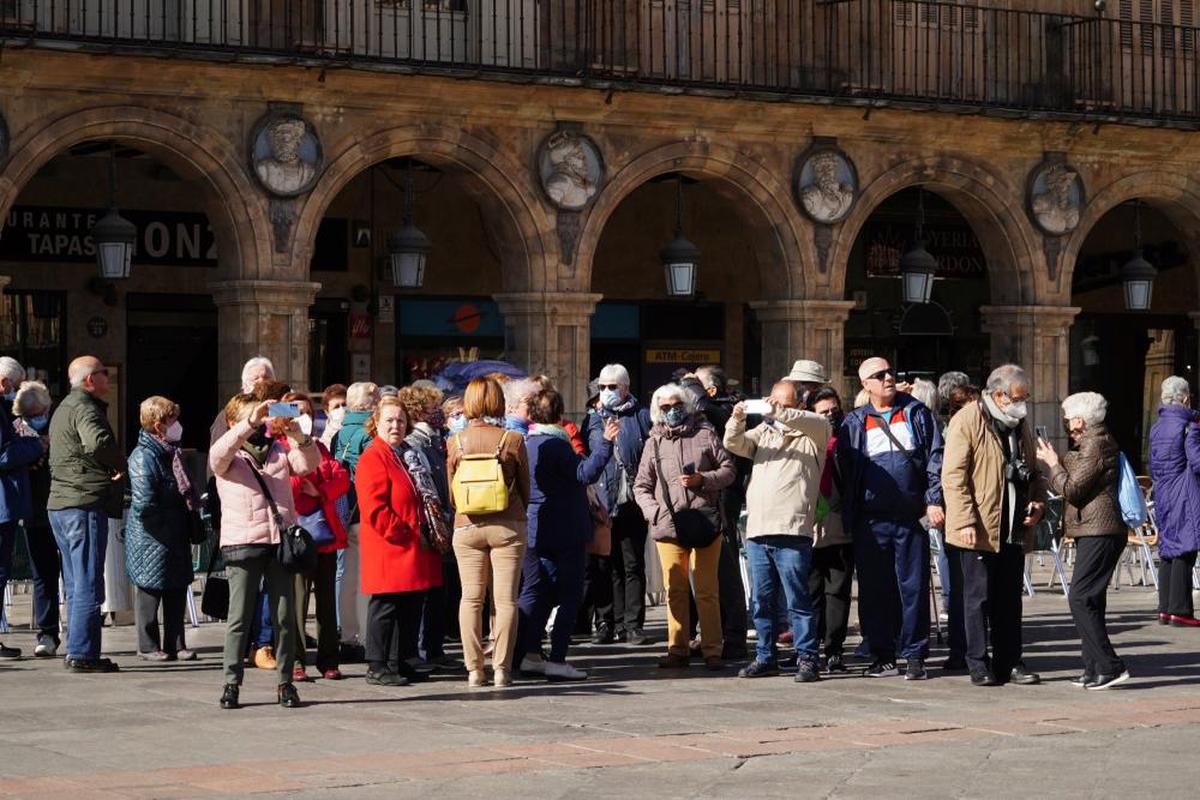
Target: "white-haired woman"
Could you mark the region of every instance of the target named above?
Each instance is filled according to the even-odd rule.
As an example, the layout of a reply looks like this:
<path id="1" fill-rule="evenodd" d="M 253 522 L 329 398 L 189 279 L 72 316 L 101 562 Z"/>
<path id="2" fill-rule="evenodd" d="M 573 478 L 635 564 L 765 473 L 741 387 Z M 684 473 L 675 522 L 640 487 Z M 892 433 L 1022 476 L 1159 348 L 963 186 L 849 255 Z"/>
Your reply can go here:
<path id="1" fill-rule="evenodd" d="M 650 527 L 659 555 L 668 596 L 668 655 L 659 661 L 660 668 L 687 667 L 689 659 L 689 572 L 699 616 L 703 654 L 708 669 L 721 670 L 723 642 L 718 589 L 718 571 L 722 542 L 719 506 L 721 490 L 731 484 L 736 475 L 735 463 L 711 425 L 697 417 L 691 393 L 671 383 L 654 391 L 650 412 L 654 425 L 644 448 L 634 488 L 634 496 Z"/>
<path id="2" fill-rule="evenodd" d="M 1150 431 L 1149 471 L 1154 482 L 1155 516 L 1159 534 L 1159 554 L 1162 562 L 1159 571 L 1159 622 L 1187 627 L 1200 626 L 1200 621 L 1195 618 L 1192 590 L 1192 573 L 1200 546 L 1200 429 L 1197 412 L 1190 407 L 1191 391 L 1186 379 L 1172 375 L 1162 382 L 1159 419 Z"/>
<path id="3" fill-rule="evenodd" d="M 50 526 L 47 510 L 50 482 L 47 453 L 30 466 L 27 473 L 28 484 L 22 484 L 19 493 L 31 499 L 31 515 L 25 519 L 24 529 L 33 580 L 33 615 L 38 634 L 34 653 L 36 657 L 48 658 L 55 656 L 60 643 L 59 582 L 61 571 L 60 554 Z M 11 409 L 15 431 L 20 436 L 46 440 L 50 416 L 51 396 L 45 384 L 37 381 L 24 381 L 19 387 Z M 19 472 L 16 479 L 22 480 Z"/>
<path id="4" fill-rule="evenodd" d="M 1051 489 L 1064 498 L 1064 533 L 1075 541 L 1077 556 L 1071 582 L 1069 604 L 1076 627 L 1082 641 L 1084 673 L 1073 682 L 1087 689 L 1105 689 L 1127 680 L 1130 674 L 1113 648 L 1106 629 L 1105 619 L 1107 586 L 1126 546 L 1127 532 L 1118 500 L 1119 447 L 1105 426 L 1107 400 L 1095 391 L 1069 395 L 1062 403 L 1064 424 L 1071 441 L 1071 450 L 1060 459 L 1049 443 L 1039 439 L 1037 454 L 1049 473 Z"/>
<path id="5" fill-rule="evenodd" d="M 257 385 L 264 382 L 275 380 L 276 375 L 272 361 L 264 356 L 258 355 L 247 360 L 243 366 L 240 376 L 241 389 L 242 393 L 252 393 Z M 217 413 L 210 427 L 210 443 L 215 442 L 229 430 L 223 409 Z"/>

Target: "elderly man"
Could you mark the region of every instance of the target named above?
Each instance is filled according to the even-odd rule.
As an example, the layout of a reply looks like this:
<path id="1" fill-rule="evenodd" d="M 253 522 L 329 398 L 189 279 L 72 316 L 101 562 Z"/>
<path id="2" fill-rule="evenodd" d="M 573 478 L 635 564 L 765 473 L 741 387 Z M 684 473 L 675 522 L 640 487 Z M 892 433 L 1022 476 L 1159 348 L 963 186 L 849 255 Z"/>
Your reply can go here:
<path id="1" fill-rule="evenodd" d="M 1033 544 L 1033 530 L 1042 517 L 1047 484 L 1037 465 L 1035 444 L 1027 423 L 1028 378 L 1020 366 L 1005 364 L 992 371 L 980 401 L 968 404 L 951 418 L 947 431 L 941 486 L 946 503 L 947 537 L 962 565 L 966 657 L 973 685 L 992 686 L 1005 683 L 1036 684 L 1040 678 L 1026 670 L 1021 660 L 1021 632 L 1024 556 Z M 988 658 L 989 633 L 992 653 Z"/>
<path id="2" fill-rule="evenodd" d="M 66 666 L 74 673 L 106 673 L 119 671 L 116 664 L 101 656 L 101 622 L 99 609 L 105 595 L 104 563 L 108 537 L 108 517 L 121 517 L 126 460 L 107 419 L 107 404 L 101 400 L 109 388 L 108 372 L 98 358 L 83 355 L 70 362 L 67 375 L 72 389 L 56 410 L 49 425 L 49 463 L 51 482 L 47 507 L 51 527 L 62 556 L 63 577 L 69 611 Z"/>
<path id="3" fill-rule="evenodd" d="M 871 677 L 897 676 L 896 651 L 906 660 L 905 679 L 922 681 L 926 676 L 924 661 L 928 653 L 929 609 L 929 543 L 923 520 L 931 527 L 941 527 L 944 521 L 940 483 L 943 444 L 932 411 L 910 396 L 896 391 L 896 371 L 880 356 L 864 360 L 857 373 L 869 399 L 865 405 L 846 415 L 837 438 L 836 455 L 843 482 L 843 522 L 853 536 L 860 591 L 860 615 L 874 660 L 866 674 Z"/>
<path id="4" fill-rule="evenodd" d="M 12 408 L 18 389 L 25 378 L 25 370 L 15 359 L 5 356 L 0 358 L 0 391 L 4 401 L 0 406 L 0 597 L 2 597 L 11 571 L 18 524 L 22 520 L 28 521 L 33 511 L 28 469 L 45 455 L 47 447 L 44 437 L 26 437 L 16 435 L 9 412 Z M 0 659 L 19 659 L 22 650 L 0 644 Z"/>
<path id="5" fill-rule="evenodd" d="M 791 371 L 785 379 L 797 384 L 802 391 L 807 392 L 815 391 L 829 384 L 828 373 L 824 366 L 818 362 L 811 360 L 801 359 L 794 362 Z"/>
<path id="6" fill-rule="evenodd" d="M 257 385 L 264 382 L 275 380 L 275 370 L 270 359 L 263 356 L 254 356 L 244 363 L 241 373 L 241 392 L 246 393 L 252 393 Z M 225 415 L 222 402 L 222 409 L 219 410 L 210 427 L 210 444 L 216 441 L 229 430 Z"/>
<path id="7" fill-rule="evenodd" d="M 606 644 L 623 635 L 626 642 L 637 645 L 648 644 L 650 640 L 644 633 L 646 577 L 645 572 L 645 554 L 648 531 L 647 523 L 634 497 L 633 485 L 638 471 L 643 448 L 651 427 L 650 414 L 630 392 L 630 377 L 626 368 L 619 364 L 609 364 L 602 369 L 597 381 L 600 392 L 599 409 L 587 418 L 584 435 L 590 453 L 603 448 L 604 430 L 608 420 L 615 419 L 621 429 L 612 447 L 614 456 L 606 465 L 603 476 L 598 484 L 612 521 L 612 548 L 610 557 L 595 557 L 589 566 L 589 581 L 598 619 L 596 631 L 592 639 L 593 643 Z M 602 586 L 606 575 L 610 575 L 611 595 L 604 592 Z"/>
<path id="8" fill-rule="evenodd" d="M 818 679 L 818 645 L 808 583 L 812 557 L 813 533 L 822 473 L 831 432 L 830 423 L 819 414 L 798 410 L 800 403 L 795 384 L 782 380 L 773 387 L 769 400 L 772 410 L 758 426 L 746 432 L 746 404 L 736 404 L 724 435 L 724 447 L 731 453 L 753 461 L 748 493 L 747 553 L 754 589 L 754 623 L 757 634 L 756 658 L 738 674 L 746 678 L 777 674 L 776 640 L 777 596 L 784 594 L 797 657 L 797 682 L 810 682 Z"/>

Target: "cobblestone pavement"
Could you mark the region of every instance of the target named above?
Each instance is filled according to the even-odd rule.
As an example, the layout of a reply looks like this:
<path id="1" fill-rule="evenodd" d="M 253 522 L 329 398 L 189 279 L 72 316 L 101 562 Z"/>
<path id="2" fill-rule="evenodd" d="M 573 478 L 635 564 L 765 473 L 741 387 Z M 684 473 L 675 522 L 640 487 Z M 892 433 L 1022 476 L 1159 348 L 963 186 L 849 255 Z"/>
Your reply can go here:
<path id="1" fill-rule="evenodd" d="M 416 687 L 389 689 L 366 686 L 363 665 L 348 665 L 347 680 L 301 686 L 306 709 L 286 710 L 273 705 L 273 674 L 250 669 L 243 691 L 244 710 L 219 710 L 221 624 L 206 624 L 188 633 L 202 660 L 188 664 L 151 665 L 136 659 L 132 626 L 105 629 L 105 650 L 122 664 L 118 676 L 77 676 L 66 673 L 58 660 L 0 662 L 0 797 L 129 798 L 277 795 L 293 798 L 504 797 L 572 798 L 813 797 L 1008 797 L 1037 793 L 1056 797 L 1195 796 L 1200 781 L 1195 741 L 1200 737 L 1199 630 L 1158 626 L 1152 590 L 1126 587 L 1110 592 L 1110 629 L 1135 678 L 1111 692 L 1085 692 L 1067 683 L 1079 670 L 1077 641 L 1062 594 L 1043 591 L 1026 602 L 1026 661 L 1046 679 L 1040 687 L 973 688 L 965 675 L 941 676 L 935 667 L 928 682 L 846 676 L 800 686 L 787 677 L 744 680 L 697 669 L 671 673 L 654 668 L 664 630 L 662 609 L 652 609 L 650 627 L 660 644 L 642 648 L 577 645 L 571 659 L 592 669 L 592 680 L 576 685 L 520 681 L 510 689 L 467 690 L 464 676 L 444 676 Z M 23 627 L 29 613 L 19 594 L 12 616 L 18 625 L 3 641 L 31 652 L 34 638 Z"/>

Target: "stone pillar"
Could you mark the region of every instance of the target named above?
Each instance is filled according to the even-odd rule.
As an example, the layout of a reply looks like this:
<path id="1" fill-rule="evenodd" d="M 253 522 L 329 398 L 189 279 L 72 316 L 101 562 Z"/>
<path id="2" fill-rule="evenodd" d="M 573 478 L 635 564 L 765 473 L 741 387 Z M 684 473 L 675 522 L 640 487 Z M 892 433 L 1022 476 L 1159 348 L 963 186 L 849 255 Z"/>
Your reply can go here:
<path id="1" fill-rule="evenodd" d="M 1006 363 L 1016 363 L 1025 369 L 1031 380 L 1032 418 L 1035 425 L 1044 425 L 1053 440 L 1062 439 L 1060 404 L 1069 392 L 1070 360 L 1070 328 L 1081 308 L 1069 306 L 1014 306 L 986 306 L 981 308 L 982 329 L 991 335 L 991 361 L 994 367 Z M 988 376 L 980 376 L 981 382 Z"/>
<path id="2" fill-rule="evenodd" d="M 278 380 L 289 383 L 295 390 L 318 389 L 322 387 L 308 387 L 309 309 L 321 284 L 303 281 L 250 280 L 231 280 L 210 285 L 218 312 L 218 329 L 219 397 L 224 399 L 239 391 L 241 368 L 246 360 L 257 355 L 267 356 L 273 362 Z"/>
<path id="3" fill-rule="evenodd" d="M 761 326 L 762 338 L 762 393 L 766 394 L 773 383 L 788 374 L 794 361 L 803 358 L 817 361 L 826 367 L 833 386 L 843 393 L 846 389 L 842 378 L 844 370 L 844 325 L 855 302 L 836 300 L 780 300 L 754 302 L 750 304 Z"/>
<path id="4" fill-rule="evenodd" d="M 545 293 L 519 293 L 494 295 L 505 320 L 506 348 L 508 358 L 531 374 L 544 373 L 551 377 L 562 394 L 567 412 L 573 416 L 580 416 L 587 398 L 586 387 L 590 377 L 590 318 L 603 295 L 584 293 L 549 292 Z"/>

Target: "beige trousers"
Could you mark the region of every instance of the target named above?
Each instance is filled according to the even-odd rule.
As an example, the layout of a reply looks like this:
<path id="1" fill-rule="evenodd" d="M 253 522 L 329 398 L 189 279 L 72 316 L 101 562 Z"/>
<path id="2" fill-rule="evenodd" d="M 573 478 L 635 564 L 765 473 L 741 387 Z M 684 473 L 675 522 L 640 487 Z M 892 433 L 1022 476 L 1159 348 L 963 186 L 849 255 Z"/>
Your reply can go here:
<path id="1" fill-rule="evenodd" d="M 459 618 L 465 665 L 470 671 L 481 671 L 485 667 L 481 637 L 483 608 L 486 600 L 490 573 L 495 609 L 493 633 L 495 642 L 492 658 L 493 668 L 511 669 L 517 629 L 517 598 L 526 538 L 525 525 L 513 526 L 490 525 L 459 528 L 454 531 L 453 543 L 462 585 L 462 598 L 459 611 Z"/>

